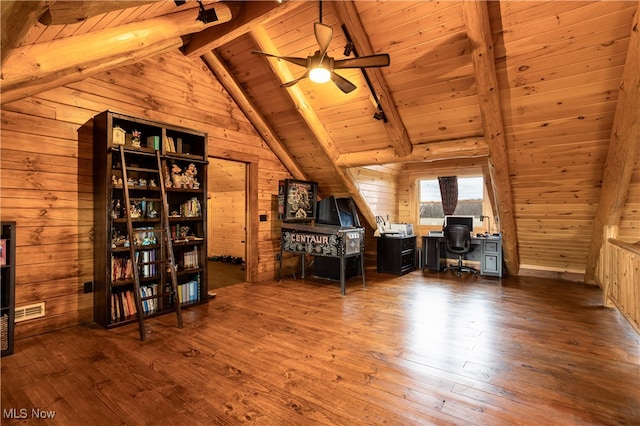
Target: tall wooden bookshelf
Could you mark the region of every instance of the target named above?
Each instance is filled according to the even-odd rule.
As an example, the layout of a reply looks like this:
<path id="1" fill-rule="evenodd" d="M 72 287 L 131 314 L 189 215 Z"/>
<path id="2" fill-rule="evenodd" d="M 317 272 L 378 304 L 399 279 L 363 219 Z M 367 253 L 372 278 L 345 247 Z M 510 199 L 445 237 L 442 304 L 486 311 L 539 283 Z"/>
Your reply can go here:
<path id="1" fill-rule="evenodd" d="M 94 219 L 95 229 L 94 252 L 94 318 L 97 323 L 108 328 L 135 322 L 137 318 L 134 300 L 134 281 L 132 270 L 139 263 L 139 283 L 145 318 L 175 311 L 177 302 L 182 308 L 206 302 L 208 297 L 206 258 L 207 254 L 207 198 L 207 137 L 206 133 L 129 116 L 109 111 L 105 111 L 93 118 L 94 150 Z M 165 247 L 159 234 L 149 230 L 158 228 L 163 212 L 159 179 L 163 179 L 167 201 L 170 236 L 177 268 L 178 298 L 170 295 L 148 299 L 151 295 L 162 295 L 171 284 L 170 270 L 154 261 L 160 261 Z M 126 158 L 128 182 L 123 179 L 120 148 L 123 144 Z M 126 212 L 131 215 L 133 226 L 133 239 L 128 234 Z M 135 201 L 125 206 L 124 185 Z M 136 259 L 131 259 L 130 240 L 136 246 Z M 159 151 L 162 165 L 158 167 L 157 151 Z"/>
<path id="2" fill-rule="evenodd" d="M 1 356 L 9 355 L 13 353 L 14 339 L 15 313 L 15 272 L 16 222 L 2 222 L 0 230 L 0 267 L 1 275 L 0 282 L 1 290 L 0 301 L 1 305 L 0 310 L 0 314 Z"/>

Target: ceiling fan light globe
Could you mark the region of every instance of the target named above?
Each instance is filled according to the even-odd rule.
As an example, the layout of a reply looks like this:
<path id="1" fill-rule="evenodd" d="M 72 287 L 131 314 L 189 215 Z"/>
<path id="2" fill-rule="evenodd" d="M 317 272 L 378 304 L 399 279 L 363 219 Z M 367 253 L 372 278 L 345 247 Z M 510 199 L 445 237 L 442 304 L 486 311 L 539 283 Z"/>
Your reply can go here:
<path id="1" fill-rule="evenodd" d="M 317 67 L 310 70 L 309 75 L 310 80 L 316 83 L 324 83 L 328 82 L 331 78 L 331 74 L 329 70 L 321 67 Z"/>

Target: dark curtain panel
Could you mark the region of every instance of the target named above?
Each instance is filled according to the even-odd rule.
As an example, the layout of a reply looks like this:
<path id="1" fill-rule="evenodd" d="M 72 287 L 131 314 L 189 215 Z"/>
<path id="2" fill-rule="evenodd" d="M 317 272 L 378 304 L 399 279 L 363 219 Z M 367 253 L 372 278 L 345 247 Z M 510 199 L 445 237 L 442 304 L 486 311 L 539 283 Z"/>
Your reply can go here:
<path id="1" fill-rule="evenodd" d="M 441 196 L 443 209 L 445 215 L 452 215 L 456 209 L 458 198 L 458 191 L 457 176 L 448 176 L 446 177 L 438 177 Z"/>

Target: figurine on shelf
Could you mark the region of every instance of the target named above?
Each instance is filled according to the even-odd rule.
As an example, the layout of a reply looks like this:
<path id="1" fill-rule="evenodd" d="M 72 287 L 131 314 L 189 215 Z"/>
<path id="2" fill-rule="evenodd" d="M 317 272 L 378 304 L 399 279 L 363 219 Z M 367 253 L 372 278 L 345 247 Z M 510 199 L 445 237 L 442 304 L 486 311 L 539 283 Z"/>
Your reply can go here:
<path id="1" fill-rule="evenodd" d="M 128 246 L 128 242 L 126 237 L 121 234 L 118 231 L 114 231 L 114 233 L 112 237 L 112 248 L 116 248 L 119 247 Z"/>
<path id="2" fill-rule="evenodd" d="M 112 201 L 112 218 L 115 219 L 119 218 L 121 213 L 121 207 L 120 200 L 118 199 Z"/>
<path id="3" fill-rule="evenodd" d="M 181 169 L 178 165 L 174 163 L 172 166 L 171 172 L 171 176 L 173 185 L 173 187 L 177 188 L 181 188 L 182 186 L 182 180 Z"/>
<path id="4" fill-rule="evenodd" d="M 197 181 L 196 177 L 197 173 L 197 169 L 194 163 L 190 163 L 184 173 L 184 175 L 185 179 L 183 179 L 184 183 L 185 183 L 187 188 L 194 188 Z M 199 184 L 198 182 L 198 186 L 199 188 Z"/>
<path id="5" fill-rule="evenodd" d="M 181 238 L 186 238 L 188 235 L 190 228 L 189 226 L 180 226 L 180 228 L 179 233 Z"/>
<path id="6" fill-rule="evenodd" d="M 157 187 L 157 184 L 155 179 L 150 179 L 149 182 L 149 187 L 153 188 Z"/>
<path id="7" fill-rule="evenodd" d="M 131 205 L 130 206 L 130 217 L 133 218 L 139 218 L 141 214 L 141 212 L 137 205 L 133 204 Z"/>
<path id="8" fill-rule="evenodd" d="M 127 180 L 127 184 L 128 186 L 132 186 L 135 185 L 135 181 L 134 179 L 129 177 Z"/>
<path id="9" fill-rule="evenodd" d="M 133 130 L 132 135 L 132 145 L 133 147 L 140 148 L 141 146 L 141 132 L 137 130 Z"/>

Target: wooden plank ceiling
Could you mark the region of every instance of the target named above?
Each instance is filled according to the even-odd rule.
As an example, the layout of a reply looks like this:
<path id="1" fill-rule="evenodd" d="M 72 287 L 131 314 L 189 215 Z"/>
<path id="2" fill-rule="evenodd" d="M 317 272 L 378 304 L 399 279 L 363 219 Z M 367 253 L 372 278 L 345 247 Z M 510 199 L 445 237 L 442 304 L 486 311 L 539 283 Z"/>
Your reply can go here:
<path id="1" fill-rule="evenodd" d="M 374 225 L 373 214 L 348 168 L 378 165 L 397 174 L 409 165 L 437 171 L 438 164 L 484 160 L 491 175 L 496 211 L 501 220 L 508 270 L 515 274 L 520 266 L 568 272 L 584 272 L 586 256 L 599 248 L 593 246 L 593 226 L 628 47 L 639 31 L 631 25 L 638 8 L 638 0 L 614 2 L 552 1 L 469 3 L 462 2 L 392 1 L 323 2 L 293 0 L 286 2 L 203 2 L 204 8 L 215 8 L 220 20 L 207 24 L 196 20 L 199 4 L 191 0 L 180 6 L 171 1 L 107 2 L 2 2 L 2 103 L 11 102 L 109 69 L 179 48 L 184 55 L 201 57 L 233 97 L 294 177 L 320 181 L 323 194 L 353 195 L 367 221 Z M 334 28 L 328 55 L 339 60 L 347 44 L 346 28 L 359 56 L 388 52 L 392 61 L 388 67 L 366 70 L 370 86 L 360 69 L 340 70 L 340 74 L 358 87 L 345 95 L 332 83 L 320 85 L 305 79 L 289 89 L 280 88 L 282 83 L 301 76 L 305 69 L 289 62 L 251 54 L 252 49 L 284 56 L 309 57 L 317 48 L 312 25 L 321 18 L 322 22 Z M 638 111 L 637 86 L 626 106 Z M 378 107 L 374 93 L 388 120 L 373 119 Z M 633 155 L 622 165 L 638 173 Z M 621 183 L 620 193 L 629 192 L 629 178 Z"/>

